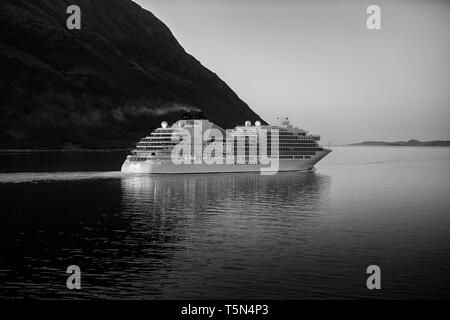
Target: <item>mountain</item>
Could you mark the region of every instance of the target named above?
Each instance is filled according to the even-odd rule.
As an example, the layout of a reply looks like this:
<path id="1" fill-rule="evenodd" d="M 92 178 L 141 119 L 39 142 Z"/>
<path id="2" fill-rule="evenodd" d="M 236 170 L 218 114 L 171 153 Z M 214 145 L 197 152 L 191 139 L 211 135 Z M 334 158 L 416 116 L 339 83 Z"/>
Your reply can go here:
<path id="1" fill-rule="evenodd" d="M 450 141 L 440 140 L 427 141 L 423 142 L 414 139 L 410 139 L 412 140 L 406 141 L 389 142 L 377 141 L 366 141 L 358 143 L 351 144 L 349 145 L 375 146 L 442 146 L 446 147 L 450 146 Z"/>
<path id="2" fill-rule="evenodd" d="M 51 148 L 110 148 L 129 147 L 141 137 L 147 134 L 163 120 L 174 122 L 183 110 L 202 110 L 210 120 L 224 128 L 231 128 L 248 120 L 265 122 L 256 114 L 217 76 L 184 50 L 166 26 L 151 13 L 129 0 L 1 0 L 0 8 L 0 148 Z M 66 12 L 68 5 L 78 5 L 81 10 L 81 30 L 69 30 L 66 26 L 66 21 L 69 16 Z"/>

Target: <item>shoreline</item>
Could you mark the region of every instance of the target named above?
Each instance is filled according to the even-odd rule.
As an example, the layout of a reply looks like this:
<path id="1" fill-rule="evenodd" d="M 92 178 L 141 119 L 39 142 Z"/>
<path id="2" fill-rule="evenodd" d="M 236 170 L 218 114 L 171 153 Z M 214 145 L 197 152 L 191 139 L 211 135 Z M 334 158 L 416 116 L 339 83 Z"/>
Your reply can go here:
<path id="1" fill-rule="evenodd" d="M 128 152 L 132 150 L 132 148 L 117 148 L 113 149 L 75 149 L 71 150 L 65 149 L 0 149 L 0 154 L 15 153 L 103 153 L 124 152 Z M 353 144 L 346 144 L 342 145 L 335 145 L 331 147 L 402 147 L 409 148 L 413 147 L 426 148 L 450 148 L 450 146 L 428 145 L 375 145 Z"/>
<path id="2" fill-rule="evenodd" d="M 75 149 L 71 150 L 67 149 L 0 149 L 0 153 L 79 153 L 86 153 L 107 152 L 122 152 L 129 151 L 133 148 L 119 148 L 115 149 Z"/>
<path id="3" fill-rule="evenodd" d="M 367 144 L 348 144 L 342 146 L 355 147 L 402 147 L 409 148 L 413 147 L 430 148 L 434 147 L 443 148 L 450 148 L 450 145 L 385 145 Z"/>

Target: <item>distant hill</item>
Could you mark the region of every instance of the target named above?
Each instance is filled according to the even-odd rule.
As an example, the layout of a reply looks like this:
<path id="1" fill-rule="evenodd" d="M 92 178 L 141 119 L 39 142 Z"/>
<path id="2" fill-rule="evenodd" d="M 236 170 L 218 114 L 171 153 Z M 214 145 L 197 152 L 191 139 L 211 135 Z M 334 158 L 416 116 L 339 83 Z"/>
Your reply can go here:
<path id="1" fill-rule="evenodd" d="M 0 149 L 40 149 L 115 148 L 128 147 L 159 125 L 162 120 L 175 121 L 184 110 L 202 110 L 211 121 L 225 128 L 231 128 L 248 120 L 265 122 L 243 102 L 227 84 L 183 49 L 166 26 L 151 13 L 130 0 L 0 0 Z M 69 5 L 78 5 L 81 9 L 81 30 L 68 30 L 66 26 L 66 10 Z M 240 50 L 236 47 L 229 50 Z"/>
<path id="2" fill-rule="evenodd" d="M 438 146 L 449 147 L 450 145 L 450 141 L 435 140 L 431 141 L 425 141 L 423 142 L 413 139 L 412 140 L 406 141 L 387 142 L 379 141 L 366 141 L 358 143 L 351 144 L 349 145 L 359 146 L 357 145 L 364 146 Z"/>

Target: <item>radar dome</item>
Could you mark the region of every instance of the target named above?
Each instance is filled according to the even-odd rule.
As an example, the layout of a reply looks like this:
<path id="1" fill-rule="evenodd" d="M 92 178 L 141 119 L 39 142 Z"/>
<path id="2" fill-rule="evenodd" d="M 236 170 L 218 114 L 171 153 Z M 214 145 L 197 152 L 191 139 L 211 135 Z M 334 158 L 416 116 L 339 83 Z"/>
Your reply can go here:
<path id="1" fill-rule="evenodd" d="M 259 127 L 260 125 L 261 127 L 261 122 L 260 121 L 256 121 L 255 124 L 255 126 Z"/>
<path id="2" fill-rule="evenodd" d="M 246 127 L 250 127 L 251 126 L 251 122 L 250 121 L 246 121 L 245 124 Z"/>
<path id="3" fill-rule="evenodd" d="M 165 121 L 164 120 L 161 124 L 162 129 L 163 128 L 166 128 L 168 125 L 169 124 Z"/>

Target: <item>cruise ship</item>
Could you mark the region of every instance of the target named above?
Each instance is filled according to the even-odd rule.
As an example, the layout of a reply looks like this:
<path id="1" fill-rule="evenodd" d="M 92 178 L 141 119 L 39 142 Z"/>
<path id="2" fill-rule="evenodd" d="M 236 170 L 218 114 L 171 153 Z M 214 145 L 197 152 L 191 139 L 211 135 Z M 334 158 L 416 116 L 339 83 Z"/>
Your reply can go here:
<path id="1" fill-rule="evenodd" d="M 243 126 L 237 126 L 233 129 L 225 130 L 210 121 L 200 112 L 189 112 L 182 115 L 181 119 L 169 126 L 167 122 L 163 121 L 161 126 L 140 140 L 128 156 L 122 166 L 121 171 L 127 173 L 160 173 L 164 174 L 185 173 L 205 173 L 248 172 L 257 171 L 263 174 L 273 174 L 284 171 L 305 171 L 312 170 L 315 164 L 332 151 L 319 145 L 320 136 L 311 134 L 290 124 L 288 118 L 281 119 L 281 124 L 276 126 L 270 125 L 263 125 L 259 120 L 252 123 L 247 120 Z"/>

